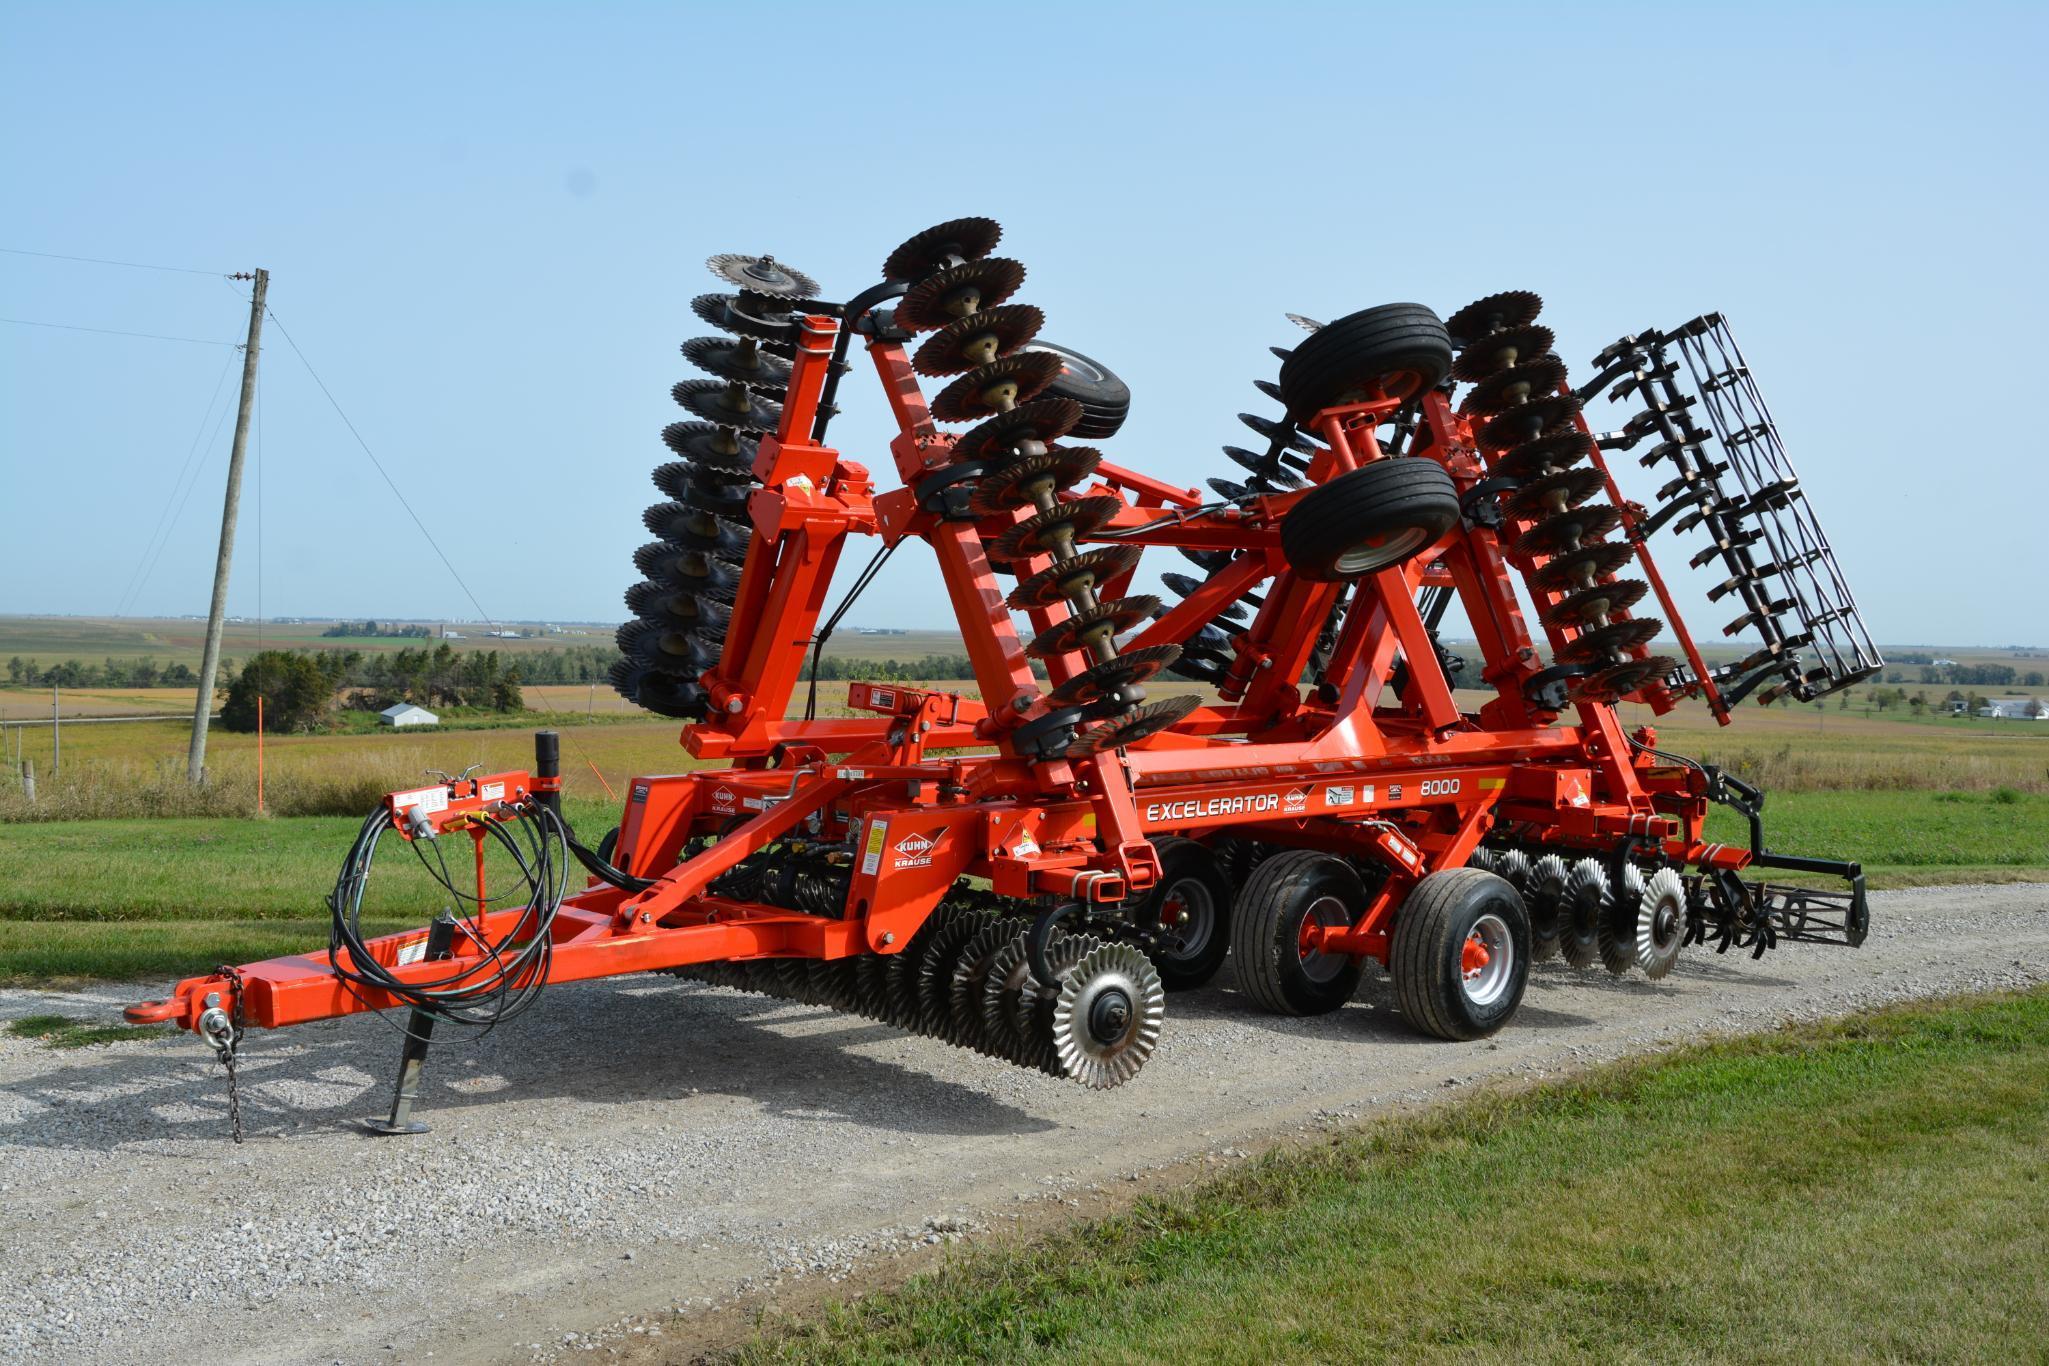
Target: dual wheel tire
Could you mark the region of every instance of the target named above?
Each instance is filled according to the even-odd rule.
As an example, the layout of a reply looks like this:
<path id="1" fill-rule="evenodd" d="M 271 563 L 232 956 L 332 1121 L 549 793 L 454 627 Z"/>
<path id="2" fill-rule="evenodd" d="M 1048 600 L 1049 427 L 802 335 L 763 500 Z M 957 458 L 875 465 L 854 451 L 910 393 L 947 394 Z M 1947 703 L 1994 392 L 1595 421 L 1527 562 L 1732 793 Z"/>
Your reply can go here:
<path id="1" fill-rule="evenodd" d="M 1428 306 L 1412 303 L 1392 303 L 1362 310 L 1339 318 L 1319 328 L 1290 352 L 1279 370 L 1278 385 L 1292 421 L 1303 422 L 1326 408 L 1383 398 L 1412 400 L 1440 384 L 1452 368 L 1453 348 L 1445 325 Z"/>
<path id="2" fill-rule="evenodd" d="M 1519 894 L 1504 878 L 1466 867 L 1432 874 L 1421 880 L 1396 912 L 1389 966 L 1398 1007 L 1405 1020 L 1420 1032 L 1450 1040 L 1472 1040 L 1495 1033 L 1513 1016 L 1525 990 L 1531 951 L 1530 919 Z M 1359 958 L 1322 951 L 1317 931 L 1349 928 L 1366 906 L 1366 892 L 1358 874 L 1345 860 L 1315 851 L 1294 851 L 1269 858 L 1255 869 L 1236 900 L 1232 933 L 1240 988 L 1256 1003 L 1276 1013 L 1301 1016 L 1336 1010 L 1352 996 L 1363 970 Z"/>
<path id="3" fill-rule="evenodd" d="M 1391 457 L 1370 462 L 1312 489 L 1290 508 L 1281 523 L 1281 548 L 1290 566 L 1300 577 L 1323 582 L 1351 579 L 1394 566 L 1429 547 L 1460 521 L 1461 511 L 1457 488 L 1447 470 L 1435 460 L 1422 457 Z"/>
<path id="4" fill-rule="evenodd" d="M 1161 935 L 1159 945 L 1148 954 L 1168 991 L 1190 990 L 1207 984 L 1220 968 L 1231 946 L 1233 885 L 1213 850 L 1194 840 L 1178 837 L 1160 840 L 1155 845 L 1162 876 L 1140 904 L 1134 918 L 1140 925 Z"/>
<path id="5" fill-rule="evenodd" d="M 1443 467 L 1432 459 L 1393 458 L 1371 462 L 1314 488 L 1290 509 L 1281 526 L 1282 548 L 1290 566 L 1302 577 L 1322 582 L 1351 579 L 1396 565 L 1431 545 L 1460 520 L 1457 488 Z M 1396 303 L 1363 310 L 1327 323 L 1291 351 L 1281 367 L 1278 385 L 1292 421 L 1304 422 L 1323 409 L 1376 398 L 1413 399 L 1437 386 L 1451 370 L 1453 350 L 1443 322 L 1424 304 Z"/>
<path id="6" fill-rule="evenodd" d="M 1105 365 L 1075 350 L 1041 339 L 1034 339 L 1021 349 L 1057 355 L 1062 363 L 1062 372 L 1041 392 L 1040 397 L 1069 398 L 1080 404 L 1083 416 L 1070 434 L 1076 440 L 1101 440 L 1112 436 L 1122 427 L 1128 416 L 1131 399 L 1130 387 Z"/>

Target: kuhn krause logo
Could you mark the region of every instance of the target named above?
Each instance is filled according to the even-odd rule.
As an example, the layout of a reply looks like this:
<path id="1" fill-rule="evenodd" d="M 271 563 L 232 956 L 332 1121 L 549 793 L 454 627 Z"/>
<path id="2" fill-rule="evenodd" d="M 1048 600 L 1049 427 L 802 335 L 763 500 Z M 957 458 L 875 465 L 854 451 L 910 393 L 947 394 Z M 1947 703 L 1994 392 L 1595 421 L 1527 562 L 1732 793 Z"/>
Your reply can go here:
<path id="1" fill-rule="evenodd" d="M 935 848 L 935 841 L 922 834 L 914 833 L 895 843 L 894 848 L 896 855 L 892 866 L 896 868 L 925 867 L 932 863 L 931 851 Z"/>
<path id="2" fill-rule="evenodd" d="M 1286 813 L 1299 813 L 1307 809 L 1311 789 L 1304 787 L 1291 790 L 1284 795 L 1282 802 L 1282 810 Z"/>
<path id="3" fill-rule="evenodd" d="M 731 809 L 736 801 L 736 794 L 730 789 L 724 786 L 720 786 L 711 793 L 711 800 L 714 807 L 722 809 Z"/>

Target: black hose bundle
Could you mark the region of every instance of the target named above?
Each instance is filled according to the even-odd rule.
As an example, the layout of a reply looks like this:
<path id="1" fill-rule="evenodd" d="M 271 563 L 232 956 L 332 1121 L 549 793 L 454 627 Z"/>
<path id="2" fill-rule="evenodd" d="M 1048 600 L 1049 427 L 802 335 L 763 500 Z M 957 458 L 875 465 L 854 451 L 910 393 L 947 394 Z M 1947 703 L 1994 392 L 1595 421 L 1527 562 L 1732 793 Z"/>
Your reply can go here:
<path id="1" fill-rule="evenodd" d="M 547 981 L 552 949 L 551 926 L 567 891 L 569 831 L 561 818 L 542 802 L 528 797 L 516 805 L 513 821 L 484 819 L 483 829 L 510 855 L 520 872 L 520 886 L 504 895 L 483 898 L 458 886 L 440 849 L 440 838 L 409 841 L 421 864 L 462 909 L 455 917 L 460 959 L 439 977 L 404 981 L 375 960 L 361 932 L 361 906 L 380 839 L 395 826 L 390 810 L 381 804 L 366 817 L 342 866 L 331 898 L 330 966 L 353 996 L 375 991 L 438 1019 L 486 1031 L 530 1007 Z M 492 902 L 512 903 L 523 896 L 528 910 L 494 941 L 486 931 L 485 916 Z"/>

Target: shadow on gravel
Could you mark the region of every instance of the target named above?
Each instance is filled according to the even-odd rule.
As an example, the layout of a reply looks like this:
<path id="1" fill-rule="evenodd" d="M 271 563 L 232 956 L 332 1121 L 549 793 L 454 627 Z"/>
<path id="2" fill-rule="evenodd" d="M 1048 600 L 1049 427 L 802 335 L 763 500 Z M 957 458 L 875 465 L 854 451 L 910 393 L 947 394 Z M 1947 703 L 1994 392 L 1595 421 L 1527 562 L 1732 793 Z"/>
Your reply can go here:
<path id="1" fill-rule="evenodd" d="M 1177 1020 L 1222 1020 L 1324 1045 L 1447 1047 L 1446 1041 L 1419 1033 L 1405 1022 L 1397 1009 L 1390 984 L 1384 975 L 1368 975 L 1345 1007 L 1328 1014 L 1296 1017 L 1272 1014 L 1249 1002 L 1235 988 L 1212 988 L 1171 996 L 1168 1011 L 1169 1032 Z M 1590 1017 L 1541 1007 L 1527 994 L 1508 1028 L 1549 1030 L 1586 1026 L 1596 1022 Z"/>
<path id="2" fill-rule="evenodd" d="M 478 1039 L 442 1027 L 427 1061 L 418 1116 L 432 1123 L 470 1109 L 560 1098 L 596 1106 L 635 1105 L 701 1096 L 738 1098 L 784 1118 L 928 1135 L 1018 1135 L 1058 1127 L 969 1086 L 855 1050 L 877 1042 L 914 1043 L 914 1036 L 855 1017 L 725 991 L 639 979 L 556 989 L 526 1015 Z M 229 1132 L 225 1074 L 197 1038 L 181 1034 L 170 1042 L 47 1055 L 55 1066 L 0 1089 L 0 1144 L 96 1151 L 167 1139 L 225 1140 Z M 401 1041 L 396 1027 L 359 1015 L 275 1032 L 252 1030 L 243 1043 L 240 1065 L 243 1122 L 248 1136 L 354 1141 L 357 1120 L 386 1112 Z"/>

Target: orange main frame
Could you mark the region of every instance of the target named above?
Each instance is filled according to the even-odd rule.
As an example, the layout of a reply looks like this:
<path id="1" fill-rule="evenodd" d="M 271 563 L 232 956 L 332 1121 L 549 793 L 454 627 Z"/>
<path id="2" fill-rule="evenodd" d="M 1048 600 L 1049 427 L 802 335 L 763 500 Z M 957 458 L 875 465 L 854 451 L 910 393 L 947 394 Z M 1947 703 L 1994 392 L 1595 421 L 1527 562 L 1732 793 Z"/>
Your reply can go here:
<path id="1" fill-rule="evenodd" d="M 1407 563 L 1361 579 L 1319 686 L 1297 684 L 1344 586 L 1297 577 L 1281 555 L 1278 524 L 1299 491 L 1205 512 L 1201 495 L 1105 462 L 1087 495 L 1115 494 L 1126 506 L 1098 533 L 1141 545 L 1230 550 L 1236 558 L 1130 642 L 1132 647 L 1183 641 L 1244 592 L 1266 586 L 1259 614 L 1239 637 L 1218 701 L 1150 740 L 1078 760 L 1021 758 L 1009 737 L 1048 708 L 984 545 L 1015 518 L 950 522 L 918 504 L 917 485 L 949 464 L 953 439 L 936 429 L 901 343 L 870 338 L 867 348 L 894 414 L 897 487 L 879 493 L 867 469 L 810 438 L 841 323 L 824 315 L 804 317 L 780 429 L 759 443 L 746 565 L 720 665 L 704 676 L 712 713 L 681 732 L 690 755 L 732 766 L 632 780 L 612 859 L 649 887 L 632 893 L 594 879 L 553 918 L 549 982 L 568 982 L 726 960 L 900 952 L 960 877 L 986 878 L 998 894 L 1110 907 L 1146 891 L 1160 875 L 1151 837 L 1233 830 L 1276 844 L 1327 849 L 1382 863 L 1390 874 L 1349 929 L 1312 929 L 1322 950 L 1386 958 L 1394 908 L 1424 873 L 1463 864 L 1487 830 L 1506 821 L 1550 843 L 1600 853 L 1633 836 L 1681 865 L 1740 870 L 1750 851 L 1700 841 L 1707 800 L 1698 771 L 1660 766 L 1648 727 L 1628 735 L 1610 704 L 1576 703 L 1574 724 L 1531 703 L 1522 686 L 1542 665 L 1508 575 L 1520 570 L 1539 609 L 1554 602 L 1502 548 L 1523 524 L 1458 526 Z M 877 684 L 851 684 L 852 719 L 787 719 L 839 557 L 852 533 L 932 546 L 972 664 L 978 696 Z M 838 919 L 716 897 L 707 889 L 741 860 L 797 830 L 852 851 L 851 892 Z M 279 1027 L 399 1004 L 343 983 L 325 953 L 277 958 L 239 968 L 246 1024 Z M 1399 695 L 1389 695 L 1399 661 L 1436 657 L 1415 597 L 1426 585 L 1454 588 L 1478 639 L 1490 700 L 1463 714 L 1440 668 L 1411 668 Z M 1311 425 L 1325 445 L 1308 472 L 1314 484 L 1381 456 L 1373 431 L 1398 404 L 1386 399 L 1323 411 Z M 1464 493 L 1488 474 L 1466 422 L 1430 393 L 1409 458 L 1439 459 Z M 128 1018 L 193 1027 L 230 980 L 221 973 L 182 981 L 168 998 L 131 1007 Z M 444 978 L 456 963 L 399 961 L 425 930 L 375 939 L 366 947 L 401 980 Z M 1631 542 L 1698 680 L 1708 676 L 1644 546 Z M 553 785 L 516 773 L 489 776 L 520 797 Z M 481 928 L 495 941 L 529 911 L 495 911 Z M 1026 614 L 1036 634 L 1066 616 L 1060 605 Z M 1070 655 L 1044 661 L 1055 685 L 1083 663 Z M 1676 699 L 1655 683 L 1638 695 L 1661 715 Z M 1593 458 L 1631 530 L 1629 509 L 1597 450 Z M 1550 654 L 1575 637 L 1572 627 L 1546 627 Z M 717 843 L 685 859 L 686 840 L 716 832 Z M 1013 565 L 1021 577 L 1049 561 Z"/>

